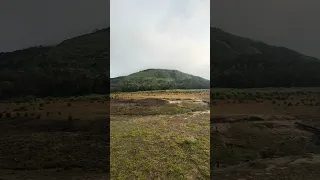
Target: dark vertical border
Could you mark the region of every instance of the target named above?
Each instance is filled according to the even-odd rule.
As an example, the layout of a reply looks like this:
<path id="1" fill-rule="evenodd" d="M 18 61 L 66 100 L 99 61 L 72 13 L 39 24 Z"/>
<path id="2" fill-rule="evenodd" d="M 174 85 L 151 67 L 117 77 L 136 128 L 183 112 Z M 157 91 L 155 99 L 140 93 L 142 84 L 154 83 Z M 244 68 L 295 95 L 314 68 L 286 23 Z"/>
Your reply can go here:
<path id="1" fill-rule="evenodd" d="M 213 19 L 212 14 L 212 9 L 211 5 L 212 3 L 210 2 L 210 34 L 210 179 L 214 179 L 213 176 L 214 163 L 213 162 L 214 154 L 213 149 L 212 134 L 211 132 L 213 128 L 212 127 L 212 106 L 212 98 L 211 90 L 213 87 L 213 82 L 211 76 L 212 78 L 212 70 L 211 72 L 212 64 L 211 52 L 211 31 L 212 27 L 211 23 Z"/>
<path id="2" fill-rule="evenodd" d="M 108 5 L 107 9 L 109 18 L 108 17 L 109 22 L 109 26 L 107 30 L 108 30 L 109 38 L 107 41 L 108 49 L 108 57 L 107 55 L 108 61 L 108 68 L 107 68 L 109 71 L 107 72 L 108 76 L 108 86 L 109 84 L 108 90 L 108 94 L 109 100 L 108 98 L 108 103 L 107 103 L 109 107 L 107 107 L 109 110 L 108 118 L 107 123 L 108 124 L 107 127 L 108 136 L 107 140 L 108 146 L 108 155 L 107 153 L 108 158 L 108 162 L 107 166 L 108 172 L 108 177 L 106 178 L 110 179 L 110 138 L 110 106 L 110 91 L 111 93 L 110 85 L 110 53 L 110 23 L 111 25 L 110 20 L 110 0 L 106 0 L 108 1 Z"/>
<path id="3" fill-rule="evenodd" d="M 36 50 L 43 49 L 40 54 L 28 59 L 22 56 L 17 59 L 23 62 L 19 70 L 15 65 L 11 67 L 10 73 L 17 75 L 17 85 L 13 85 L 12 93 L 6 94 L 0 93 L 0 103 L 11 103 L 16 101 L 10 98 L 17 98 L 17 103 L 21 104 L 20 109 L 16 110 L 12 109 L 5 113 L 0 108 L 0 179 L 45 179 L 45 177 L 52 179 L 88 179 L 88 177 L 79 177 L 83 175 L 90 175 L 89 179 L 102 179 L 96 176 L 103 174 L 110 180 L 110 115 L 109 111 L 103 118 L 89 117 L 93 119 L 92 121 L 82 117 L 74 117 L 66 112 L 58 110 L 55 107 L 45 108 L 43 112 L 41 108 L 67 97 L 73 96 L 90 95 L 88 92 L 103 95 L 110 96 L 110 26 L 100 31 L 107 31 L 108 35 L 104 43 L 98 45 L 103 47 L 107 63 L 106 71 L 98 73 L 94 72 L 95 76 L 87 76 L 87 73 L 82 76 L 70 76 L 66 77 L 58 73 L 64 72 L 68 67 L 60 64 L 55 66 L 50 66 L 50 59 L 46 59 L 48 47 L 31 47 L 29 50 Z M 0 52 L 0 66 L 7 66 L 5 62 L 8 60 L 10 66 L 11 55 L 18 52 L 22 54 L 28 51 L 28 48 L 13 52 Z M 89 156 L 86 155 L 97 149 L 89 147 L 96 144 L 97 142 L 104 145 L 96 154 Z M 84 92 L 77 92 L 76 86 L 87 81 L 90 81 L 90 86 L 82 87 Z M 61 103 L 63 108 L 73 106 L 73 97 Z M 107 0 L 106 13 L 110 22 L 110 0 Z M 104 104 L 102 106 L 110 110 L 109 98 L 102 100 Z M 99 165 L 88 162 L 93 157 L 98 163 L 107 161 L 107 164 Z M 36 60 L 31 62 L 37 68 L 32 69 L 26 68 L 30 60 Z M 82 151 L 74 160 L 73 152 Z M 44 98 L 43 102 L 34 102 L 36 98 Z M 50 118 L 56 116 L 63 114 L 63 120 L 56 118 Z M 45 62 L 36 62 L 41 58 L 48 60 Z M 58 77 L 66 81 L 56 81 L 54 77 Z M 71 169 L 80 169 L 70 175 Z M 42 159 L 50 161 L 48 164 L 44 164 Z M 72 70 L 79 70 L 75 65 Z M 31 108 L 38 108 L 42 111 L 37 113 L 37 109 Z M 46 19 L 40 22 L 46 22 L 50 19 Z M 71 51 L 73 47 L 65 49 Z M 72 89 L 69 93 L 65 91 Z M 46 120 L 45 117 L 51 117 Z M 84 124 L 78 124 L 79 121 Z M 74 3 L 74 7 L 78 6 Z M 42 14 L 38 16 L 46 16 Z M 40 87 L 43 89 L 35 89 Z"/>

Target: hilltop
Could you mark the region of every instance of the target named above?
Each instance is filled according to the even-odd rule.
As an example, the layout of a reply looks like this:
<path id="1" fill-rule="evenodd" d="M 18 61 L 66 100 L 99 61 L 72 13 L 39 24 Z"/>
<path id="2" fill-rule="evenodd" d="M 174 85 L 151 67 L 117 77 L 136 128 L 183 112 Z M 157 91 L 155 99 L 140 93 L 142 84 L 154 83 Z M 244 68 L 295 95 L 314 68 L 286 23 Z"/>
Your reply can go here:
<path id="1" fill-rule="evenodd" d="M 320 86 L 320 62 L 318 59 L 304 55 L 298 52 L 282 47 L 272 46 L 262 42 L 233 35 L 217 28 L 211 28 L 211 77 L 212 87 L 245 88 L 274 87 L 305 87 Z"/>
<path id="2" fill-rule="evenodd" d="M 89 94 L 103 94 L 109 92 L 109 56 L 110 28 L 98 30 L 91 33 L 66 40 L 57 45 L 45 47 L 42 46 L 29 48 L 12 52 L 0 53 L 0 99 L 7 99 L 15 97 L 38 96 L 36 97 L 51 96 L 69 96 Z"/>
<path id="3" fill-rule="evenodd" d="M 123 76 L 115 78 L 110 79 L 111 92 L 118 91 L 130 92 L 131 91 L 157 90 L 174 89 L 210 89 L 210 81 L 200 77 L 184 73 L 177 70 L 159 69 L 147 69 L 142 71 L 131 74 L 127 76 Z"/>

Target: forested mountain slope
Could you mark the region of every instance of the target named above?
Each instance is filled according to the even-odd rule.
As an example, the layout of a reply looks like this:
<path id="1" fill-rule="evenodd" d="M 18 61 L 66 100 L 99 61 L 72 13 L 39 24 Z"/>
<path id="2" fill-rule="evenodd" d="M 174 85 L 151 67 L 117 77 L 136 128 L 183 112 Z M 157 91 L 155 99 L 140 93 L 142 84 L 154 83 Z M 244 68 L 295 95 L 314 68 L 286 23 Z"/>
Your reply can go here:
<path id="1" fill-rule="evenodd" d="M 320 86 L 320 62 L 317 58 L 310 57 L 286 48 L 273 46 L 265 44 L 265 43 L 233 35 L 216 28 L 211 28 L 211 82 L 212 87 L 248 88 L 265 87 L 291 87 L 293 86 L 300 87 Z"/>
<path id="2" fill-rule="evenodd" d="M 111 81 L 111 91 L 128 91 L 126 92 L 135 91 L 154 90 L 177 89 L 210 89 L 210 81 L 203 78 L 184 73 L 176 70 L 160 69 L 148 69 L 129 75 L 115 78 L 111 78 L 110 83 Z"/>
<path id="3" fill-rule="evenodd" d="M 6 99 L 14 97 L 38 96 L 68 96 L 89 94 L 96 93 L 109 93 L 109 60 L 110 28 L 94 31 L 93 33 L 69 39 L 55 46 L 45 47 L 34 47 L 12 52 L 0 53 L 0 99 Z"/>
<path id="4" fill-rule="evenodd" d="M 104 94 L 109 92 L 109 64 L 110 28 L 106 28 L 92 33 L 66 40 L 57 45 L 45 47 L 43 46 L 29 48 L 12 52 L 8 52 L 0 53 L 0 99 L 7 99 L 15 97 L 21 97 L 34 96 L 38 97 L 49 96 L 72 96 L 90 94 Z M 293 86 L 300 87 L 320 86 L 320 60 L 310 57 L 286 48 L 273 46 L 257 41 L 233 35 L 216 28 L 211 28 L 211 87 L 251 88 L 260 87 L 289 87 Z M 168 70 L 150 69 L 124 77 L 115 78 L 111 79 L 111 91 L 128 91 L 162 89 L 181 88 L 207 88 L 209 81 L 176 71 Z"/>

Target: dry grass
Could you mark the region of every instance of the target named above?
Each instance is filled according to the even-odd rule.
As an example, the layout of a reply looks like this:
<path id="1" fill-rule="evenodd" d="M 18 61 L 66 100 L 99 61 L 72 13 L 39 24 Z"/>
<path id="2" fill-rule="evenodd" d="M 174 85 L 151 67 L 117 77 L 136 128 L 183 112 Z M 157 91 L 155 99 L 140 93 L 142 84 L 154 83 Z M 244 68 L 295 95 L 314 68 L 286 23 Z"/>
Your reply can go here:
<path id="1" fill-rule="evenodd" d="M 153 98 L 160 99 L 164 98 L 171 99 L 183 99 L 198 98 L 210 101 L 210 91 L 208 90 L 165 90 L 161 91 L 145 91 L 141 92 L 125 93 L 116 93 L 111 95 L 112 98 L 127 99 L 138 99 Z"/>

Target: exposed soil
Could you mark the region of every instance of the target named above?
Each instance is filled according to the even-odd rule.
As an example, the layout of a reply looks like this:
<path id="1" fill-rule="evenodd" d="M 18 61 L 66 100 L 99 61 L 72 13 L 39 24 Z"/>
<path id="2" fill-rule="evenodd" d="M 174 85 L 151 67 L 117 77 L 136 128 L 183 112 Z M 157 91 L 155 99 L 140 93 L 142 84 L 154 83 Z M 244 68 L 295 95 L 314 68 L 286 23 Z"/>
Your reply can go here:
<path id="1" fill-rule="evenodd" d="M 241 101 L 227 100 L 216 100 L 211 109 L 211 175 L 212 179 L 227 180 L 250 180 L 259 179 L 263 180 L 286 179 L 298 180 L 303 179 L 317 180 L 320 176 L 320 115 L 319 106 L 306 104 L 290 103 L 288 99 L 283 101 L 275 100 L 251 101 L 249 100 Z M 299 97 L 299 100 L 295 96 L 289 97 L 290 101 L 303 101 L 302 99 L 316 99 L 319 97 L 307 94 L 307 98 Z"/>
<path id="2" fill-rule="evenodd" d="M 72 101 L 70 106 L 67 106 L 68 102 L 58 101 L 53 103 L 41 105 L 41 110 L 39 110 L 39 103 L 22 105 L 6 104 L 1 104 L 0 111 L 3 115 L 0 119 L 0 179 L 10 180 L 17 179 L 33 179 L 38 180 L 46 179 L 50 180 L 57 179 L 108 179 L 109 175 L 109 116 L 105 115 L 109 111 L 108 102 L 103 103 L 99 102 L 78 102 Z"/>

